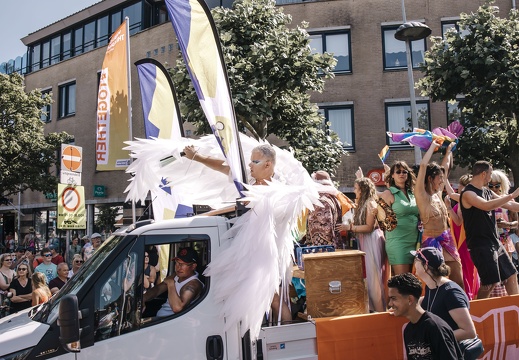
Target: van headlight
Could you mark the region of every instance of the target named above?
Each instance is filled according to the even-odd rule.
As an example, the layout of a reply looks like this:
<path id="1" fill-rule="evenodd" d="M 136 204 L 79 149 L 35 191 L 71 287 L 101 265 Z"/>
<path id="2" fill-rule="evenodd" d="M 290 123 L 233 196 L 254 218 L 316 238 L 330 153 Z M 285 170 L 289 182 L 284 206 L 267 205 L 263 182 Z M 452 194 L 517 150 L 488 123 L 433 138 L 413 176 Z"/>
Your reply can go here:
<path id="1" fill-rule="evenodd" d="M 23 360 L 27 359 L 33 348 L 29 348 L 17 352 L 2 356 L 0 356 L 0 360 Z"/>

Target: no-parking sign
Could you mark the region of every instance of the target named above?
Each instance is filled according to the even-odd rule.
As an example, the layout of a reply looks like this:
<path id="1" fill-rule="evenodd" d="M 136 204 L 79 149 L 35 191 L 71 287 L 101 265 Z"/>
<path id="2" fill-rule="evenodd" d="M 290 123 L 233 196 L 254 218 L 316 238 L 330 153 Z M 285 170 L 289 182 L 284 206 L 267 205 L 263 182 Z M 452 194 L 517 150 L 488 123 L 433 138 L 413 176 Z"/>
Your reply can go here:
<path id="1" fill-rule="evenodd" d="M 58 194 L 57 207 L 58 211 L 57 222 L 57 228 L 62 229 L 86 229 L 86 216 L 85 205 L 84 186 L 74 186 L 63 184 L 58 184 Z"/>

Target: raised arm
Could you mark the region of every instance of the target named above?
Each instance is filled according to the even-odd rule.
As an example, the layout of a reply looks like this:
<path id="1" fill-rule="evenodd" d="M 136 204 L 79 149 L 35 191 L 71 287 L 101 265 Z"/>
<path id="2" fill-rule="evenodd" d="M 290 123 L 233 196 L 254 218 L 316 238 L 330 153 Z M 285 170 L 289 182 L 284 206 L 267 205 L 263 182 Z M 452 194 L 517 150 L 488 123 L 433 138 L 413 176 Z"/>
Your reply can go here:
<path id="1" fill-rule="evenodd" d="M 482 210 L 487 211 L 493 210 L 499 207 L 503 207 L 507 208 L 514 211 L 518 211 L 515 209 L 519 209 L 519 204 L 511 201 L 515 198 L 519 196 L 519 187 L 513 193 L 499 197 L 496 197 L 491 200 L 486 200 L 475 193 L 471 191 L 465 192 L 462 200 L 464 208 L 469 208 L 472 206 Z M 511 209 L 509 207 L 513 205 Z"/>
<path id="2" fill-rule="evenodd" d="M 231 167 L 225 164 L 225 161 L 200 154 L 196 151 L 193 145 L 187 145 L 184 149 L 185 156 L 189 159 L 199 162 L 212 169 L 223 173 L 228 176 Z"/>

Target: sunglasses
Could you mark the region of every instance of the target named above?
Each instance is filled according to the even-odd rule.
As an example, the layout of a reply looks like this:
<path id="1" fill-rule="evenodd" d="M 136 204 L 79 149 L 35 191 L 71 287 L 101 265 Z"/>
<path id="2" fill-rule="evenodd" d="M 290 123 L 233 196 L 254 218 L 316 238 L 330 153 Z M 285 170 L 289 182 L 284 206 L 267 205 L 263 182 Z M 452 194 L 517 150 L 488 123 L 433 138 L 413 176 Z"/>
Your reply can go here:
<path id="1" fill-rule="evenodd" d="M 501 186 L 501 184 L 497 183 L 499 184 L 495 184 L 489 183 L 488 186 L 490 189 L 494 188 L 499 189 Z"/>
<path id="2" fill-rule="evenodd" d="M 84 261 L 82 260 L 75 260 L 74 263 L 84 263 Z"/>
<path id="3" fill-rule="evenodd" d="M 26 271 L 29 269 L 25 268 L 18 268 L 17 271 Z"/>
<path id="4" fill-rule="evenodd" d="M 265 160 L 251 160 L 251 162 L 257 165 L 258 164 L 264 161 Z"/>
<path id="5" fill-rule="evenodd" d="M 42 256 L 46 257 L 50 257 L 53 255 L 51 254 L 45 254 Z"/>
<path id="6" fill-rule="evenodd" d="M 399 175 L 403 174 L 406 175 L 410 172 L 406 170 L 397 170 L 394 172 L 398 175 Z"/>
<path id="7" fill-rule="evenodd" d="M 4 259 L 4 261 L 12 261 L 12 259 Z"/>

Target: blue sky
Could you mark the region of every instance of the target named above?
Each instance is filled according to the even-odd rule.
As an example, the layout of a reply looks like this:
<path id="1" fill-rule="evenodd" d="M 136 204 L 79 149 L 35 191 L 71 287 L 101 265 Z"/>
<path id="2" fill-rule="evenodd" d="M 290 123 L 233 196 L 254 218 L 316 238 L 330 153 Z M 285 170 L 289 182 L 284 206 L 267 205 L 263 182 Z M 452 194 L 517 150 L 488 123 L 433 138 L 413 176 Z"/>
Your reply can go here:
<path id="1" fill-rule="evenodd" d="M 29 0 L 7 1 L 3 0 L 1 5 L 0 18 L 0 34 L 2 34 L 0 41 L 0 63 L 24 54 L 27 49 L 20 40 L 23 37 L 50 24 L 62 19 L 95 3 L 100 2 L 100 0 Z"/>

